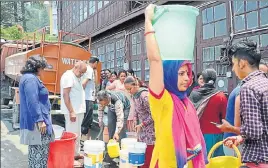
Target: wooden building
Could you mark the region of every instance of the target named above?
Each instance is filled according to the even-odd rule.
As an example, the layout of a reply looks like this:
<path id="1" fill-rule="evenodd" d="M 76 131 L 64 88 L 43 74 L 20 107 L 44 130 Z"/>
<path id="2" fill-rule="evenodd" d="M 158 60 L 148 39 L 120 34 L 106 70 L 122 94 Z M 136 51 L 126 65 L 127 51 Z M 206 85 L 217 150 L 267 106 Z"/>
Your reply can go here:
<path id="1" fill-rule="evenodd" d="M 103 69 L 109 69 L 117 71 L 124 68 L 124 63 L 134 70 L 137 76 L 147 82 L 149 78 L 149 66 L 146 57 L 146 48 L 144 38 L 144 10 L 149 2 L 141 1 L 60 1 L 58 7 L 58 21 L 59 29 L 69 32 L 90 35 L 92 44 L 91 51 L 94 55 L 98 55 L 103 63 Z M 193 67 L 195 72 L 201 72 L 203 68 L 211 67 L 217 70 L 218 76 L 217 87 L 225 92 L 229 92 L 236 86 L 237 80 L 232 71 L 231 65 L 222 65 L 218 63 L 220 58 L 220 49 L 223 45 L 224 40 L 230 39 L 234 42 L 246 38 L 255 40 L 259 45 L 264 58 L 268 61 L 268 1 L 230 1 L 226 2 L 220 1 L 212 1 L 208 2 L 196 1 L 159 1 L 155 4 L 185 4 L 198 7 L 200 11 L 197 21 L 196 41 L 194 55 Z M 64 40 L 70 41 L 75 40 L 70 36 L 65 36 Z"/>

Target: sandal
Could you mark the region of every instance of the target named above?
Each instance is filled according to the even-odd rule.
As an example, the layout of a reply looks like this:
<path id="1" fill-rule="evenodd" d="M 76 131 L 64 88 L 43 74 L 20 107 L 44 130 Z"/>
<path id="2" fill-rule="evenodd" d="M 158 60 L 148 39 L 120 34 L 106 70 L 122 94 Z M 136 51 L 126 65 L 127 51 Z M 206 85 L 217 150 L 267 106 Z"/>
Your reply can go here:
<path id="1" fill-rule="evenodd" d="M 75 160 L 73 165 L 74 167 L 75 168 L 83 168 L 84 165 L 80 162 Z"/>

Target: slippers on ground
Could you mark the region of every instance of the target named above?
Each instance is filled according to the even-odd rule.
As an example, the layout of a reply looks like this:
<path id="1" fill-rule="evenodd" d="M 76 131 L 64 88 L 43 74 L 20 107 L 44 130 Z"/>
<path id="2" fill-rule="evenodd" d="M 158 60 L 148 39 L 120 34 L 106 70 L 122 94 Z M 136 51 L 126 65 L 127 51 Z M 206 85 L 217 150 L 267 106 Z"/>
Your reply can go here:
<path id="1" fill-rule="evenodd" d="M 74 163 L 73 167 L 74 165 L 74 168 L 83 168 L 84 165 L 80 162 L 75 160 Z"/>

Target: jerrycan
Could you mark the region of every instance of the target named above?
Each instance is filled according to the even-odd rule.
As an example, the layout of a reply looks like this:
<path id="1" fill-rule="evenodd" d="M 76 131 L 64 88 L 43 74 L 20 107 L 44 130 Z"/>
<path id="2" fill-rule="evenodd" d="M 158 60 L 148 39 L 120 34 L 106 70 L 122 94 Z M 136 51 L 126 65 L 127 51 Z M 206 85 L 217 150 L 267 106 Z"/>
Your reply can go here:
<path id="1" fill-rule="evenodd" d="M 183 5 L 165 5 L 161 6 L 157 6 L 155 9 L 154 17 L 152 21 L 153 26 L 155 31 L 155 36 L 158 43 L 161 55 L 162 60 L 193 60 L 194 48 L 195 39 L 196 23 L 196 18 L 199 14 L 199 10 L 195 7 Z"/>
<path id="2" fill-rule="evenodd" d="M 119 157 L 120 153 L 120 150 L 119 143 L 112 139 L 110 139 L 107 145 L 108 156 L 109 154 L 110 158 L 114 158 Z"/>

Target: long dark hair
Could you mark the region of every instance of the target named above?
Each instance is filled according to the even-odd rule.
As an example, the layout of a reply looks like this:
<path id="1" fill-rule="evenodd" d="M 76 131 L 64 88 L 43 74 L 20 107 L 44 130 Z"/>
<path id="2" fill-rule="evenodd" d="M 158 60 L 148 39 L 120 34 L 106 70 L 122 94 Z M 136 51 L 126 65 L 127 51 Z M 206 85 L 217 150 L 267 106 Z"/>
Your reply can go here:
<path id="1" fill-rule="evenodd" d="M 119 78 L 121 74 L 124 73 L 125 73 L 126 77 L 127 76 L 127 72 L 125 70 L 121 69 L 120 71 L 119 69 L 118 76 Z"/>
<path id="2" fill-rule="evenodd" d="M 30 56 L 26 62 L 25 65 L 20 72 L 22 73 L 20 74 L 31 73 L 37 74 L 39 68 L 43 69 L 47 67 L 47 62 L 44 57 L 42 57 L 39 55 L 32 55 L 34 56 Z"/>

